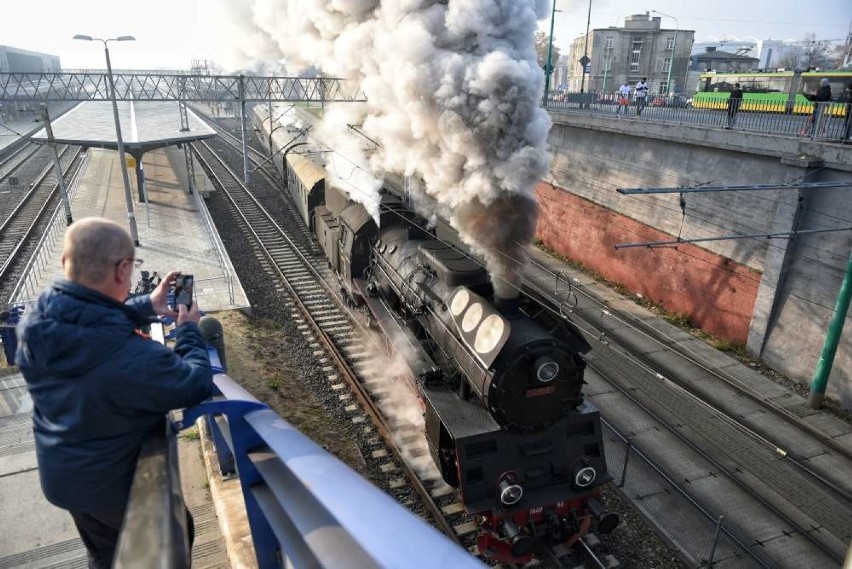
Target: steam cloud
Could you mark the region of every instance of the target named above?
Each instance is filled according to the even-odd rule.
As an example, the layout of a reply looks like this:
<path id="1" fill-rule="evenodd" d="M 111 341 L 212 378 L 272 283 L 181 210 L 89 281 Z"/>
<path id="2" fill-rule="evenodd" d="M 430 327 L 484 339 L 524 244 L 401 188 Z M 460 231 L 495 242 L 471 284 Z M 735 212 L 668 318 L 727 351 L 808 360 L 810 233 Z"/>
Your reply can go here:
<path id="1" fill-rule="evenodd" d="M 378 175 L 391 172 L 423 178 L 423 190 L 446 212 L 464 240 L 486 258 L 499 296 L 515 297 L 526 249 L 534 233 L 537 212 L 533 190 L 550 165 L 545 142 L 551 124 L 547 113 L 539 108 L 544 75 L 536 60 L 533 39 L 537 21 L 548 14 L 549 0 L 256 0 L 249 4 L 232 0 L 233 15 L 245 41 L 242 52 L 249 55 L 282 53 L 290 70 L 312 66 L 327 74 L 359 81 L 368 100 L 364 105 L 344 104 L 335 109 L 337 124 L 360 124 L 363 133 L 380 144 L 348 152 L 353 163 L 365 162 Z M 354 189 L 354 194 L 373 192 L 375 183 Z"/>

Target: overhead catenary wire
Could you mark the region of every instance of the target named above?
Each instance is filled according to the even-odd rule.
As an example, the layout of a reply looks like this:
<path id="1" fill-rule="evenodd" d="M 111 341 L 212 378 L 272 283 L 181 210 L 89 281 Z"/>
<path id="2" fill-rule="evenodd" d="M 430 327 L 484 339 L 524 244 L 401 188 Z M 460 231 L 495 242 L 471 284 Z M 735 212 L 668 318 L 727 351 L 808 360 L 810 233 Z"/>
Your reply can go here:
<path id="1" fill-rule="evenodd" d="M 607 164 L 619 165 L 632 170 L 640 170 L 676 179 L 683 179 L 683 175 L 679 173 L 673 173 L 639 165 L 632 162 L 624 161 L 609 156 L 606 160 Z M 852 222 L 852 219 L 840 217 L 833 213 L 807 206 L 804 211 L 848 223 Z M 600 160 L 600 156 L 592 152 L 588 152 L 560 146 L 559 152 L 565 154 L 576 154 L 585 157 L 590 160 Z M 781 184 L 792 184 L 804 181 L 807 177 L 811 177 L 828 167 L 822 166 L 807 172 L 800 176 L 794 176 Z M 757 199 L 781 205 L 791 205 L 784 201 L 758 194 L 750 194 L 751 199 Z M 706 180 L 688 179 L 685 187 L 700 187 L 712 184 L 715 180 Z M 604 189 L 618 189 L 613 185 L 595 184 L 592 180 L 584 180 L 584 183 Z"/>
<path id="2" fill-rule="evenodd" d="M 776 287 L 766 283 L 762 283 L 761 279 L 752 277 L 747 274 L 722 267 L 692 255 L 686 254 L 690 257 L 712 265 L 739 278 L 743 278 L 771 288 L 776 290 Z M 342 158 L 355 166 L 359 169 L 364 169 L 358 162 L 353 160 L 342 153 L 336 150 L 323 140 L 319 139 L 316 135 L 312 135 L 311 138 Z M 405 222 L 428 232 L 428 228 L 418 225 L 412 220 L 403 216 L 399 212 L 384 207 L 384 211 L 388 211 L 400 218 Z M 483 262 L 451 244 L 441 240 L 441 241 L 457 250 L 465 256 L 483 267 L 485 266 Z M 370 200 L 374 200 L 375 196 L 370 195 L 350 183 L 346 183 L 355 192 Z M 801 300 L 808 303 L 828 309 L 830 308 L 808 299 L 792 294 L 790 296 Z M 498 251 L 499 254 L 513 262 L 518 263 L 522 263 L 522 261 L 513 257 L 502 251 Z M 510 287 L 522 293 L 521 287 L 512 283 L 508 283 Z M 688 214 L 687 215 L 719 227 L 724 227 Z M 556 314 L 559 314 L 550 307 L 542 304 L 542 307 L 547 309 Z M 810 259 L 816 262 L 821 262 L 817 259 Z M 812 171 L 805 175 L 813 175 Z M 822 251 L 826 253 L 834 253 L 830 251 Z M 673 174 L 666 174 L 673 177 Z M 683 251 L 678 251 L 683 254 Z M 368 174 L 372 175 L 369 171 Z"/>

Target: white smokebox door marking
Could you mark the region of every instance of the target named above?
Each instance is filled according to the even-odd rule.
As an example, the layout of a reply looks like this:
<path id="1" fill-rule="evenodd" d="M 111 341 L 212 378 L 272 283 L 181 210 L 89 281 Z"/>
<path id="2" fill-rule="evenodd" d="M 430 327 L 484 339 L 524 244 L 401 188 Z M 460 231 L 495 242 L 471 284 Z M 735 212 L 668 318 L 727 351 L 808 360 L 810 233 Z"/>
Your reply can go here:
<path id="1" fill-rule="evenodd" d="M 452 299 L 450 309 L 454 317 L 460 316 L 463 311 L 468 304 L 470 299 L 467 289 L 460 289 L 457 293 Z"/>
<path id="2" fill-rule="evenodd" d="M 462 328 L 465 333 L 473 331 L 482 319 L 483 311 L 482 305 L 479 303 L 474 303 L 469 307 L 464 316 L 462 322 Z"/>
<path id="3" fill-rule="evenodd" d="M 493 314 L 487 317 L 477 331 L 474 345 L 474 349 L 480 353 L 487 353 L 492 351 L 500 340 L 504 330 L 505 322 L 499 315 Z"/>

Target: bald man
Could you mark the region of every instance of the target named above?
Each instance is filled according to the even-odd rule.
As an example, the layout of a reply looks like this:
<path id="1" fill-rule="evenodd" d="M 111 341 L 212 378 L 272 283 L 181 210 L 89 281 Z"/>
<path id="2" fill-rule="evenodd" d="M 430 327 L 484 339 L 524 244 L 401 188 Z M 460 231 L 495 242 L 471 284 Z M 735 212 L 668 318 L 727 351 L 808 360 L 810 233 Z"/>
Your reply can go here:
<path id="1" fill-rule="evenodd" d="M 212 372 L 205 344 L 198 329 L 199 313 L 196 301 L 191 308 L 179 304 L 177 314 L 167 307 L 167 294 L 179 273 L 171 272 L 151 294 L 127 300 L 135 260 L 133 243 L 127 233 L 114 222 L 98 218 L 85 218 L 71 225 L 66 233 L 61 261 L 65 278 L 54 283 L 28 312 L 19 328 L 18 361 L 33 401 L 33 425 L 42 489 L 49 502 L 70 512 L 88 550 L 90 567 L 111 567 L 139 452 L 146 436 L 152 429 L 162 429 L 166 412 L 198 404 L 213 395 Z M 135 332 L 138 328 L 154 320 L 156 315 L 177 317 L 176 343 L 174 351 Z"/>

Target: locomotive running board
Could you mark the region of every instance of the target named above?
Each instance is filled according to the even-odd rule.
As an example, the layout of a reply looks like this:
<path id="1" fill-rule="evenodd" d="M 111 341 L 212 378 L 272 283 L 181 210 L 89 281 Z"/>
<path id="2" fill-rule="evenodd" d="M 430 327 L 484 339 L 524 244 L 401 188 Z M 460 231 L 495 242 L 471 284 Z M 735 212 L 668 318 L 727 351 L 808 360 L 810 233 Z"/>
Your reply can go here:
<path id="1" fill-rule="evenodd" d="M 372 296 L 366 292 L 367 283 L 362 279 L 354 279 L 355 285 L 383 333 L 390 338 L 398 353 L 402 356 L 409 368 L 413 377 L 423 384 L 443 376 L 443 372 L 423 349 L 418 340 L 407 326 L 403 326 L 403 321 L 394 315 L 392 311 L 381 298 Z M 404 342 L 404 349 L 398 349 L 399 344 Z"/>

